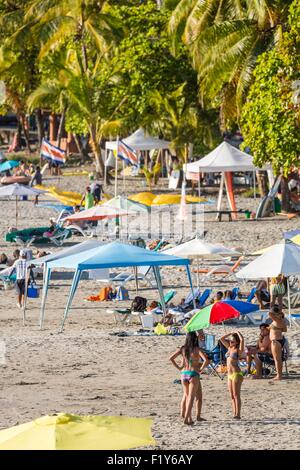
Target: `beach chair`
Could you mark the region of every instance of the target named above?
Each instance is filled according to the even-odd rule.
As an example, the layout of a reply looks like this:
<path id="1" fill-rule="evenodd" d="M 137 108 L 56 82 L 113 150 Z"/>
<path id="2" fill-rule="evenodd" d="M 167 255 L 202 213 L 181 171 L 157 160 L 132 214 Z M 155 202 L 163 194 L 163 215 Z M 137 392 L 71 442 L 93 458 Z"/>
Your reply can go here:
<path id="1" fill-rule="evenodd" d="M 296 308 L 300 303 L 300 290 L 296 289 L 298 290 L 290 290 L 290 302 L 291 308 Z M 286 294 L 283 299 L 283 304 L 287 309 L 288 307 L 288 297 Z"/>
<path id="2" fill-rule="evenodd" d="M 236 288 L 233 288 L 231 292 L 232 292 L 232 300 L 235 300 L 240 290 L 240 288 L 238 287 L 234 287 Z"/>
<path id="3" fill-rule="evenodd" d="M 199 273 L 204 275 L 204 279 L 208 277 L 216 276 L 220 276 L 220 279 L 234 277 L 232 278 L 237 279 L 235 275 L 236 270 L 239 268 L 241 263 L 245 256 L 241 256 L 232 266 L 228 265 L 222 265 L 215 267 L 211 269 L 196 269 L 192 271 L 196 273 L 199 272 Z"/>
<path id="4" fill-rule="evenodd" d="M 198 305 L 199 307 L 203 307 L 208 299 L 212 291 L 212 289 L 206 288 L 203 293 L 196 299 L 196 304 L 198 300 Z"/>
<path id="5" fill-rule="evenodd" d="M 217 376 L 220 380 L 224 379 L 227 373 L 226 360 L 225 353 L 226 355 L 226 348 L 219 342 L 215 346 L 215 338 L 209 338 L 215 335 L 205 335 L 205 341 L 208 346 L 214 344 L 214 346 L 210 349 L 205 349 L 204 352 L 208 357 L 210 361 L 207 368 L 209 375 Z"/>
<path id="6" fill-rule="evenodd" d="M 275 363 L 273 358 L 271 354 L 263 353 L 259 353 L 259 359 L 261 360 L 262 364 L 262 373 L 263 377 L 268 377 L 273 374 L 276 373 Z M 288 340 L 285 336 L 283 336 L 284 340 L 284 343 L 282 349 L 282 357 L 283 365 L 285 370 L 285 374 L 289 375 L 287 362 L 290 355 Z"/>
<path id="7" fill-rule="evenodd" d="M 255 298 L 256 288 L 257 287 L 253 287 L 250 292 L 249 295 L 246 300 L 248 302 L 253 302 L 251 301 Z"/>
<path id="8" fill-rule="evenodd" d="M 266 321 L 269 317 L 269 310 L 259 310 L 249 313 L 243 315 L 243 319 L 245 319 L 248 324 L 252 324 L 256 326 L 258 326 L 262 323 L 265 323 Z"/>
<path id="9" fill-rule="evenodd" d="M 298 328 L 300 328 L 300 314 L 298 313 L 294 313 L 292 314 L 291 315 L 291 321 L 294 325 L 295 326 Z"/>
<path id="10" fill-rule="evenodd" d="M 54 243 L 55 245 L 59 247 L 62 246 L 66 239 L 70 237 L 70 230 L 68 229 L 62 229 L 64 230 L 59 230 L 56 234 L 51 237 L 50 238 L 50 242 Z"/>
<path id="11" fill-rule="evenodd" d="M 146 282 L 149 286 L 149 287 L 154 288 L 154 286 L 155 282 L 152 268 L 149 266 L 142 266 L 137 269 L 137 277 L 138 281 Z M 131 272 L 132 273 L 126 272 L 121 272 L 121 273 L 114 275 L 112 275 L 111 280 L 114 283 L 119 284 L 124 287 L 126 283 L 135 280 L 135 275 Z"/>

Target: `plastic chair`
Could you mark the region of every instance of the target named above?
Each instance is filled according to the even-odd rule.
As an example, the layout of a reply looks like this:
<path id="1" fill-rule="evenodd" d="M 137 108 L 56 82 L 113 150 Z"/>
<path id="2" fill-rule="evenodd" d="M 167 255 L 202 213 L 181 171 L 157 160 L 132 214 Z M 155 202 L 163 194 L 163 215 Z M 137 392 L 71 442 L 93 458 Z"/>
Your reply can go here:
<path id="1" fill-rule="evenodd" d="M 235 300 L 240 290 L 240 288 L 238 287 L 236 287 L 232 289 L 232 300 Z"/>
<path id="2" fill-rule="evenodd" d="M 252 302 L 253 298 L 254 299 L 256 291 L 256 287 L 253 287 L 251 290 L 249 295 L 246 300 L 248 302 Z"/>
<path id="3" fill-rule="evenodd" d="M 198 300 L 199 307 L 203 307 L 204 306 L 212 291 L 212 289 L 206 288 L 203 293 L 196 299 L 196 301 Z"/>

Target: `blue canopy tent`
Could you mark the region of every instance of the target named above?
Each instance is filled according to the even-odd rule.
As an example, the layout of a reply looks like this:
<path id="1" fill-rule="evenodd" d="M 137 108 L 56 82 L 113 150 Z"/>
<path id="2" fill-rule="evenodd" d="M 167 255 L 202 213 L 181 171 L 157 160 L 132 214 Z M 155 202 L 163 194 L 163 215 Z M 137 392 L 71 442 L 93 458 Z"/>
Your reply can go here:
<path id="1" fill-rule="evenodd" d="M 77 254 L 48 262 L 44 280 L 43 295 L 40 318 L 40 327 L 42 328 L 45 309 L 45 305 L 50 281 L 51 271 L 54 268 L 65 268 L 74 269 L 75 271 L 62 323 L 61 330 L 62 331 L 80 279 L 82 272 L 88 270 L 123 267 L 128 267 L 149 266 L 153 268 L 154 273 L 157 284 L 164 313 L 165 313 L 165 306 L 159 266 L 182 265 L 186 267 L 189 283 L 193 293 L 191 274 L 189 268 L 190 260 L 155 252 L 131 245 L 123 244 L 118 242 L 114 242 Z"/>

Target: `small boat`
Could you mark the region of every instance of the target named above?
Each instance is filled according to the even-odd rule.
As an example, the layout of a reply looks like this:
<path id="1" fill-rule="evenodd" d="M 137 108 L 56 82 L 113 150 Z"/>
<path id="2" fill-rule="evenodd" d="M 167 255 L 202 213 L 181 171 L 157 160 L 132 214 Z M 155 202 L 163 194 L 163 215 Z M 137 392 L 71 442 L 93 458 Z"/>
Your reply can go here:
<path id="1" fill-rule="evenodd" d="M 24 185 L 28 185 L 30 182 L 32 177 L 30 176 L 5 176 L 0 179 L 0 183 L 3 185 L 7 185 L 15 183 L 23 184 Z"/>

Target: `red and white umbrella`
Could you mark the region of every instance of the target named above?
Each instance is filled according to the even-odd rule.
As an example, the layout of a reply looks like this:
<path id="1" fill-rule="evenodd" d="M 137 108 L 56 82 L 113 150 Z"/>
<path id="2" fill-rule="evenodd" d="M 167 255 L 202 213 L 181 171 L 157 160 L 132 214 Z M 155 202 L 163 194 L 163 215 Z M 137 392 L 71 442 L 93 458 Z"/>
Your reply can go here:
<path id="1" fill-rule="evenodd" d="M 74 222 L 86 220 L 95 221 L 105 219 L 111 219 L 131 215 L 131 212 L 120 209 L 115 208 L 101 205 L 98 205 L 86 210 L 81 211 L 65 218 L 64 220 L 71 221 L 69 222 Z"/>

